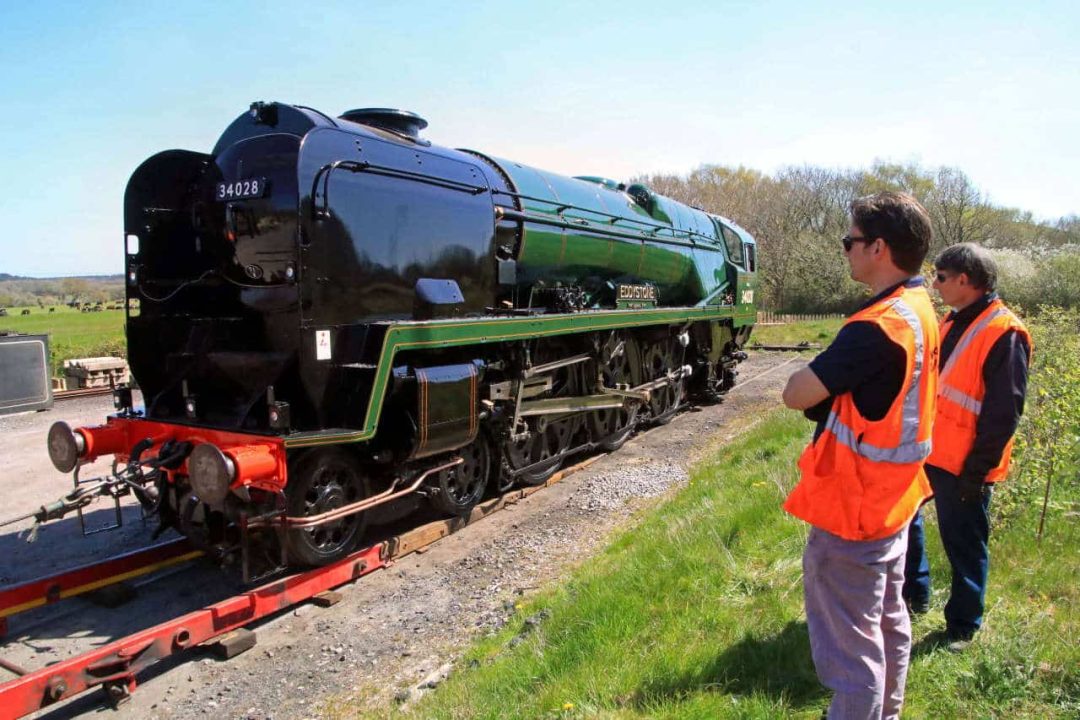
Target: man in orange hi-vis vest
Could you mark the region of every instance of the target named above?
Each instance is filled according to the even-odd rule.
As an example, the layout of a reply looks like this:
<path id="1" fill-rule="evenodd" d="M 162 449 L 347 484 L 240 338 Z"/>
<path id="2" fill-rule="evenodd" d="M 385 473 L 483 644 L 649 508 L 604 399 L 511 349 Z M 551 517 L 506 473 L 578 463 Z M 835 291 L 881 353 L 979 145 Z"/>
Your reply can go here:
<path id="1" fill-rule="evenodd" d="M 882 193 L 852 202 L 850 231 L 842 241 L 852 278 L 868 286 L 875 296 L 849 317 L 830 346 L 789 379 L 782 398 L 788 407 L 801 410 L 818 423 L 814 437 L 799 459 L 801 478 L 785 502 L 784 509 L 812 525 L 803 557 L 804 595 L 812 656 L 819 679 L 834 692 L 826 717 L 868 719 L 899 718 L 911 646 L 910 619 L 901 595 L 909 523 L 931 491 L 922 464 L 930 452 L 936 396 L 939 343 L 938 322 L 919 271 L 932 237 L 930 217 L 914 198 L 904 193 Z"/>
<path id="2" fill-rule="evenodd" d="M 996 295 L 996 264 L 986 251 L 968 242 L 947 247 L 935 260 L 936 274 L 934 285 L 944 302 L 954 309 L 943 320 L 940 380 L 931 454 L 925 465 L 933 491 L 939 531 L 952 571 L 951 591 L 943 612 L 946 620 L 945 639 L 952 651 L 964 650 L 982 624 L 988 567 L 989 507 L 992 485 L 1005 478 L 1010 464 L 1012 440 L 1024 407 L 1029 361 L 1033 344 L 1027 329 Z M 913 614 L 928 612 L 930 601 L 930 577 L 921 515 L 917 515 L 910 528 L 904 595 Z"/>

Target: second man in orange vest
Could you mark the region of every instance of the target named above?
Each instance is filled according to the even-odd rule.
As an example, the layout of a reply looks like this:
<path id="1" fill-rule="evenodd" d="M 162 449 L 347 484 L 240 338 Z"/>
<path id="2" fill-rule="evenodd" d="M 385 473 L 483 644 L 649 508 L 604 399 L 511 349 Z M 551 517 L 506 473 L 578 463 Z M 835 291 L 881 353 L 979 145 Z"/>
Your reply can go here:
<path id="1" fill-rule="evenodd" d="M 996 264 L 985 250 L 967 242 L 948 247 L 935 259 L 936 275 L 934 285 L 944 302 L 953 308 L 943 321 L 937 408 L 933 432 L 933 449 L 925 467 L 933 490 L 939 530 L 952 571 L 951 592 L 944 610 L 949 648 L 962 651 L 982 624 L 988 567 L 989 507 L 992 485 L 1006 477 L 1011 457 L 1012 439 L 1023 410 L 1032 340 L 1026 328 L 996 295 Z M 917 515 L 910 528 L 904 596 L 912 612 L 919 614 L 929 610 L 930 579 L 921 514 Z"/>

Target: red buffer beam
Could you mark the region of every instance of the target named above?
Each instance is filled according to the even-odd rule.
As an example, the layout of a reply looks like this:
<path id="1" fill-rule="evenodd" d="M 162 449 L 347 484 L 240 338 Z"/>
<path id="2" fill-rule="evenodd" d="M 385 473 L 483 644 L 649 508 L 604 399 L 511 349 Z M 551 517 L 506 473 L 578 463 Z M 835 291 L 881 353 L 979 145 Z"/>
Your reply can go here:
<path id="1" fill-rule="evenodd" d="M 0 686 L 0 719 L 18 718 L 97 686 L 103 686 L 110 695 L 122 695 L 134 690 L 138 673 L 159 660 L 244 626 L 358 578 L 386 565 L 386 545 L 380 543 L 330 565 L 287 577 L 137 633 L 83 654 L 29 673 Z"/>

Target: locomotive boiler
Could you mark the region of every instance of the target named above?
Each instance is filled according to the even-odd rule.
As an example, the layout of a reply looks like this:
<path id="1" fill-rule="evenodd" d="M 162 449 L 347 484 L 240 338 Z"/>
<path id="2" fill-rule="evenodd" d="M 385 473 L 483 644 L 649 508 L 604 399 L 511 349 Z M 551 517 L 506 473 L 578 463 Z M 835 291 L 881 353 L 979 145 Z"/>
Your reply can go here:
<path id="1" fill-rule="evenodd" d="M 428 502 L 444 513 L 466 515 L 489 489 L 544 482 L 571 455 L 595 448 L 616 449 L 643 423 L 666 423 L 689 399 L 712 400 L 731 387 L 755 318 L 756 254 L 754 239 L 732 221 L 660 196 L 645 186 L 592 177 L 565 177 L 475 151 L 440 148 L 421 137 L 427 122 L 413 113 L 388 109 L 355 109 L 335 118 L 303 106 L 257 102 L 226 129 L 210 153 L 172 150 L 148 158 L 129 179 L 124 202 L 128 356 L 144 405 L 133 408 L 130 389 L 117 389 L 117 413 L 100 426 L 74 429 L 58 422 L 48 434 L 50 457 L 66 473 L 97 457 L 115 455 L 118 474 L 104 485 L 137 495 L 145 509 L 201 546 L 227 556 L 260 542 L 291 564 L 320 565 L 340 558 L 356 546 L 367 528 Z"/>

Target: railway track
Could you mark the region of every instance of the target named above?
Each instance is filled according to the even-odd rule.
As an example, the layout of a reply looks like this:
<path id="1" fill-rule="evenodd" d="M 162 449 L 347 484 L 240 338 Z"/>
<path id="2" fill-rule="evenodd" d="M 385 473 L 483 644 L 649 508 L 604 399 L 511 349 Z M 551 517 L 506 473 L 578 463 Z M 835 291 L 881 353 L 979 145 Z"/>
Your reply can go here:
<path id="1" fill-rule="evenodd" d="M 331 565 L 273 579 L 266 584 L 112 642 L 72 658 L 32 671 L 0 658 L 0 666 L 17 677 L 0 686 L 0 720 L 22 717 L 96 687 L 102 688 L 109 704 L 120 705 L 137 687 L 136 675 L 157 661 L 218 639 L 218 651 L 230 656 L 254 646 L 254 633 L 240 632 L 247 625 L 309 600 L 331 606 L 337 599 L 332 591 L 428 546 L 474 522 L 551 485 L 603 457 L 595 455 L 557 473 L 543 485 L 513 490 L 478 505 L 468 517 L 434 521 L 364 548 Z M 203 555 L 181 539 L 47 577 L 40 578 L 0 591 L 0 617 L 3 621 L 15 614 L 187 562 Z"/>
<path id="2" fill-rule="evenodd" d="M 54 401 L 60 401 L 88 397 L 107 395 L 111 393 L 113 389 L 109 387 L 102 387 L 98 388 L 87 388 L 79 389 L 54 391 L 53 394 Z"/>
<path id="3" fill-rule="evenodd" d="M 21 717 L 101 687 L 107 701 L 115 706 L 125 701 L 137 687 L 137 676 L 151 665 L 200 645 L 213 644 L 219 654 L 228 658 L 255 645 L 255 634 L 244 627 L 309 600 L 328 607 L 340 597 L 333 591 L 415 552 L 421 552 L 433 543 L 584 468 L 605 456 L 599 453 L 561 471 L 540 486 L 512 490 L 477 506 L 469 517 L 437 520 L 385 539 L 328 566 L 276 578 L 270 582 L 39 669 L 28 669 L 0 658 L 0 667 L 15 677 L 0 685 L 0 719 Z M 202 554 L 178 539 L 0 590 L 0 636 L 6 629 L 7 617 L 191 561 Z M 742 380 L 731 392 L 737 392 L 799 360 L 797 356 Z"/>

